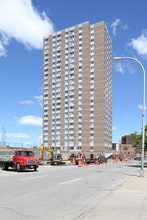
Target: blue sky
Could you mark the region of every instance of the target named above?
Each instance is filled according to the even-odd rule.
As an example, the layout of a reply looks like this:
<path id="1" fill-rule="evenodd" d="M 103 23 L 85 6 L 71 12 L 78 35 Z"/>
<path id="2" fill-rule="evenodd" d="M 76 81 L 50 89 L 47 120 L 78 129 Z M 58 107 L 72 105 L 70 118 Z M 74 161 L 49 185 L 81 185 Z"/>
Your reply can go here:
<path id="1" fill-rule="evenodd" d="M 113 56 L 127 56 L 134 57 L 140 61 L 147 71 L 147 16 L 146 12 L 147 4 L 146 0 L 139 1 L 129 0 L 70 0 L 31 0 L 0 0 L 0 93 L 0 100 L 1 104 L 0 111 L 0 142 L 3 141 L 29 146 L 28 144 L 41 145 L 42 119 L 42 108 L 41 104 L 42 96 L 42 67 L 43 63 L 42 42 L 44 36 L 57 31 L 88 21 L 92 24 L 101 21 L 105 21 L 112 40 L 113 50 Z M 120 62 L 113 62 L 113 142 L 117 142 L 122 135 L 129 134 L 135 132 L 140 133 L 142 128 L 142 105 L 143 83 L 143 74 L 139 65 L 135 62 L 129 60 L 125 60 Z"/>

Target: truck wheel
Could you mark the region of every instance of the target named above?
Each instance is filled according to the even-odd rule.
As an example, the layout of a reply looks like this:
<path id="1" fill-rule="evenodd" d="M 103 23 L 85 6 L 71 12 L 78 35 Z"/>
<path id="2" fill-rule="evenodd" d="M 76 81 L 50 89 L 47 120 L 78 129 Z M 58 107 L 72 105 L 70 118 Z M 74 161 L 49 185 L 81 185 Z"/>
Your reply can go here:
<path id="1" fill-rule="evenodd" d="M 4 170 L 8 170 L 9 166 L 6 164 L 4 164 L 2 168 Z"/>
<path id="2" fill-rule="evenodd" d="M 34 167 L 34 171 L 36 172 L 37 171 L 37 167 Z"/>
<path id="3" fill-rule="evenodd" d="M 16 167 L 17 172 L 20 172 L 21 170 L 20 164 L 18 163 L 17 162 Z"/>

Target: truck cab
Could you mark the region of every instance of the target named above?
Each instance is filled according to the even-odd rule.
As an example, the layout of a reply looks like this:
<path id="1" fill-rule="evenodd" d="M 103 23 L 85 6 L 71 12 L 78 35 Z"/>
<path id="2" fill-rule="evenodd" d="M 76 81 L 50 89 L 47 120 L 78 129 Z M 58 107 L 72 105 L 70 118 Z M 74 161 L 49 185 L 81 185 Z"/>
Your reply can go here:
<path id="1" fill-rule="evenodd" d="M 28 168 L 29 169 L 34 169 L 34 171 L 36 171 L 38 167 L 39 162 L 37 158 L 34 155 L 33 151 L 29 150 L 15 150 L 15 152 L 13 158 L 13 167 L 18 171 L 20 171 Z"/>

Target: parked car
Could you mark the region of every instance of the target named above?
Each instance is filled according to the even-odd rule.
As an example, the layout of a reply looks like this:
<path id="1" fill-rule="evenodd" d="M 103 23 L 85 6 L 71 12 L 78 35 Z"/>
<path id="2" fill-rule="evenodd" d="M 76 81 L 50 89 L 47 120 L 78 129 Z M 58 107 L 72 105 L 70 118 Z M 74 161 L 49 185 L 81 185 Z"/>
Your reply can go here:
<path id="1" fill-rule="evenodd" d="M 141 160 L 141 154 L 136 154 L 134 158 L 134 160 L 142 161 Z"/>

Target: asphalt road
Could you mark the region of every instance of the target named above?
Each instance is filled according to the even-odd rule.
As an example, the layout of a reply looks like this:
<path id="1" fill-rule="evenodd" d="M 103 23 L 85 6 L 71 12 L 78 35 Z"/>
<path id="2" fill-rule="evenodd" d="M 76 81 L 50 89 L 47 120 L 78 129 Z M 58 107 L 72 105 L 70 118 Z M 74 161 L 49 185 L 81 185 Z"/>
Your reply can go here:
<path id="1" fill-rule="evenodd" d="M 119 163 L 88 166 L 84 167 L 72 166 L 56 166 L 52 167 L 48 166 L 39 166 L 38 172 L 26 171 L 19 173 L 12 171 L 4 171 L 0 170 L 0 218 L 6 220 L 44 220 L 74 220 L 83 219 L 104 200 L 110 196 L 114 190 L 117 190 L 120 185 L 131 175 L 133 175 L 137 172 L 139 172 L 139 167 L 135 166 L 131 163 L 127 163 L 117 162 Z"/>

